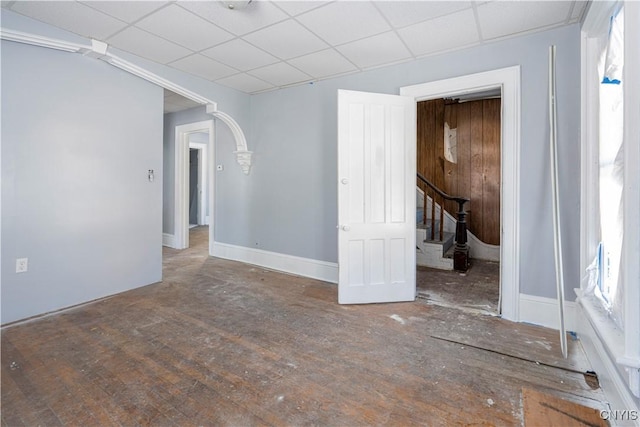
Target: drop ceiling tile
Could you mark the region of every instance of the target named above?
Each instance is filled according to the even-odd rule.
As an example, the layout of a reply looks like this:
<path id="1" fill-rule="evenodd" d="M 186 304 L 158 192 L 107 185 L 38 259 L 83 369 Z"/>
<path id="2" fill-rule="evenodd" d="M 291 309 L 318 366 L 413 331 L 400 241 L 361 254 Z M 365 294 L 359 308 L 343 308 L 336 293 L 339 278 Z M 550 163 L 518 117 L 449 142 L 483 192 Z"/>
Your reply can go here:
<path id="1" fill-rule="evenodd" d="M 178 60 L 169 64 L 170 66 L 181 70 L 204 78 L 208 80 L 216 80 L 237 73 L 237 70 L 234 69 L 212 59 L 199 54 L 194 54 Z"/>
<path id="2" fill-rule="evenodd" d="M 86 37 L 102 40 L 122 29 L 128 24 L 87 6 L 81 3 L 67 1 L 63 2 L 41 1 L 21 1 L 14 3 L 11 9 L 16 12 L 80 35 Z"/>
<path id="3" fill-rule="evenodd" d="M 225 7 L 221 1 L 178 1 L 179 5 L 191 11 L 224 29 L 236 35 L 243 35 L 283 20 L 289 18 L 285 13 L 270 2 L 255 0 L 244 9 L 231 10 Z"/>
<path id="4" fill-rule="evenodd" d="M 242 73 L 215 81 L 218 83 L 247 93 L 251 93 L 273 88 L 274 86 L 266 82 L 248 74 Z"/>
<path id="5" fill-rule="evenodd" d="M 245 71 L 274 63 L 280 60 L 241 39 L 236 39 L 203 51 L 202 54 L 240 70 Z"/>
<path id="6" fill-rule="evenodd" d="M 324 5 L 328 3 L 327 1 L 310 1 L 275 1 L 274 3 L 283 10 L 291 16 L 295 16 Z"/>
<path id="7" fill-rule="evenodd" d="M 473 11 L 471 9 L 458 12 L 409 26 L 399 30 L 398 33 L 405 42 L 414 55 L 418 56 L 440 51 L 463 47 L 480 41 L 476 23 Z"/>
<path id="8" fill-rule="evenodd" d="M 149 33 L 135 27 L 130 27 L 108 39 L 107 42 L 113 46 L 128 52 L 159 63 L 165 64 L 190 54 L 190 50 Z"/>
<path id="9" fill-rule="evenodd" d="M 332 3 L 299 16 L 296 19 L 305 26 L 330 44 L 335 45 L 342 44 L 387 31 L 391 29 L 389 25 L 376 8 L 369 2 L 344 1 Z"/>
<path id="10" fill-rule="evenodd" d="M 546 1 L 542 2 L 524 1 L 516 2 L 493 2 L 484 4 L 477 7 L 478 18 L 481 31 L 484 39 L 491 39 L 520 33 L 564 22 L 567 18 L 571 7 L 571 2 L 565 1 Z"/>
<path id="11" fill-rule="evenodd" d="M 315 52 L 328 47 L 322 40 L 298 23 L 292 20 L 288 20 L 247 35 L 242 38 L 256 46 L 281 59 L 287 59 Z"/>
<path id="12" fill-rule="evenodd" d="M 574 5 L 573 10 L 571 16 L 571 22 L 577 22 L 581 19 L 588 4 L 588 1 L 585 1 L 579 0 L 574 2 Z"/>
<path id="13" fill-rule="evenodd" d="M 154 13 L 140 21 L 135 25 L 138 27 L 188 48 L 194 51 L 198 51 L 223 42 L 235 37 L 233 35 L 211 23 L 174 4 L 164 8 L 159 11 Z"/>
<path id="14" fill-rule="evenodd" d="M 367 68 L 387 63 L 395 62 L 410 58 L 411 54 L 393 31 L 350 43 L 337 47 L 337 50 L 352 62 L 361 68 Z"/>
<path id="15" fill-rule="evenodd" d="M 394 28 L 400 28 L 417 23 L 442 16 L 462 10 L 471 8 L 472 4 L 468 1 L 381 1 L 374 3 L 382 13 L 389 21 Z"/>
<path id="16" fill-rule="evenodd" d="M 355 66 L 336 51 L 332 49 L 325 50 L 287 61 L 297 68 L 314 77 L 319 78 L 343 73 L 351 71 L 358 70 Z"/>
<path id="17" fill-rule="evenodd" d="M 101 11 L 105 13 L 128 23 L 132 23 L 147 15 L 165 5 L 169 3 L 165 1 L 84 1 L 83 3 L 90 7 Z"/>
<path id="18" fill-rule="evenodd" d="M 310 80 L 312 79 L 310 76 L 284 62 L 279 62 L 281 63 L 274 64 L 251 71 L 250 74 L 268 82 L 276 86 L 284 86 Z"/>

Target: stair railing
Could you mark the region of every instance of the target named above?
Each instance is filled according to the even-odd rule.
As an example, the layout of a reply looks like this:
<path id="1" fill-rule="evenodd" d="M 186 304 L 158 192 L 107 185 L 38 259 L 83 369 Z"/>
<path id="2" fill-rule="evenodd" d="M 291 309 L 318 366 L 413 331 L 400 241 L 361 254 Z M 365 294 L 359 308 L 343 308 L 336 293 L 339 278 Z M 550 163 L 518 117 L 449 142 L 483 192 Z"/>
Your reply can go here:
<path id="1" fill-rule="evenodd" d="M 431 196 L 431 240 L 435 240 L 435 232 L 436 202 L 440 207 L 439 241 L 443 241 L 444 237 L 444 200 L 450 200 L 456 202 L 458 207 L 456 226 L 454 256 L 454 270 L 465 271 L 468 269 L 468 257 L 469 249 L 467 241 L 466 212 L 464 208 L 464 204 L 470 201 L 468 198 L 451 196 L 441 190 L 428 180 L 422 174 L 417 173 L 418 182 L 423 184 L 424 197 L 423 204 L 423 224 L 427 226 L 427 199 Z"/>

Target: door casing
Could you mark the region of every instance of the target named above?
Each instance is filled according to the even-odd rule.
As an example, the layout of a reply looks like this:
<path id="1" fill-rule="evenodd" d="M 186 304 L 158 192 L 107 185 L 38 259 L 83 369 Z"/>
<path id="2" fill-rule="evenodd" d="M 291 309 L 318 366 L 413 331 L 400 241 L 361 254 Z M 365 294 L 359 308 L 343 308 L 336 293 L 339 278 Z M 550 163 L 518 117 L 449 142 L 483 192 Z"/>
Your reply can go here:
<path id="1" fill-rule="evenodd" d="M 174 249 L 184 249 L 189 247 L 188 208 L 189 164 L 189 135 L 193 133 L 209 133 L 209 149 L 207 155 L 207 171 L 208 209 L 210 213 L 209 236 L 209 255 L 213 255 L 215 218 L 213 214 L 214 210 L 214 173 L 213 169 L 214 161 L 214 120 L 208 120 L 176 126 L 175 131 L 175 164 L 174 203 Z"/>
<path id="2" fill-rule="evenodd" d="M 501 226 L 500 251 L 500 312 L 503 318 L 514 321 L 519 321 L 519 282 L 520 260 L 520 200 L 519 196 L 520 142 L 520 66 L 506 68 L 403 87 L 399 90 L 401 95 L 413 97 L 416 102 L 432 99 L 449 97 L 501 87 L 502 103 L 501 126 L 501 157 L 500 222 Z"/>
<path id="3" fill-rule="evenodd" d="M 205 197 L 208 192 L 208 188 L 207 184 L 208 180 L 208 152 L 207 148 L 208 144 L 197 142 L 189 142 L 189 149 L 193 149 L 198 150 L 198 185 L 199 189 L 197 197 L 198 197 L 198 218 L 197 225 L 204 225 L 209 224 L 209 219 L 207 216 L 207 204 L 205 203 L 207 198 Z"/>

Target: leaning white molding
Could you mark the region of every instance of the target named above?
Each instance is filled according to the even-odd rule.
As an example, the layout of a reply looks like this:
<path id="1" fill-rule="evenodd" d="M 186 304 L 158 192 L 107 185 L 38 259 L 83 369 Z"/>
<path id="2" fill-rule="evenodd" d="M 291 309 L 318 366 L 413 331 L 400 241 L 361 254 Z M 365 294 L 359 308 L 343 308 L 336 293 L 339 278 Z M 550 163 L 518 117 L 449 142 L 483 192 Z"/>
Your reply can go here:
<path id="1" fill-rule="evenodd" d="M 245 135 L 238 123 L 229 115 L 217 109 L 216 102 L 200 95 L 126 60 L 108 52 L 109 44 L 91 38 L 91 45 L 78 44 L 4 28 L 0 28 L 0 38 L 6 40 L 74 53 L 80 53 L 87 56 L 102 60 L 120 69 L 180 95 L 195 102 L 206 106 L 206 111 L 222 121 L 230 128 L 236 141 L 236 155 L 239 163 L 244 173 L 248 174 L 250 169 L 252 152 L 248 150 Z"/>
<path id="2" fill-rule="evenodd" d="M 251 165 L 252 155 L 253 153 L 247 149 L 246 139 L 242 130 L 238 123 L 229 115 L 217 109 L 217 105 L 214 103 L 206 105 L 206 112 L 221 120 L 229 127 L 233 134 L 236 141 L 237 150 L 233 152 L 236 154 L 238 164 L 240 165 L 244 173 L 248 175 Z"/>
<path id="3" fill-rule="evenodd" d="M 214 242 L 213 249 L 213 256 L 260 266 L 279 271 L 337 284 L 338 278 L 338 268 L 337 263 L 334 263 L 312 259 L 293 256 L 285 254 L 217 242 Z"/>

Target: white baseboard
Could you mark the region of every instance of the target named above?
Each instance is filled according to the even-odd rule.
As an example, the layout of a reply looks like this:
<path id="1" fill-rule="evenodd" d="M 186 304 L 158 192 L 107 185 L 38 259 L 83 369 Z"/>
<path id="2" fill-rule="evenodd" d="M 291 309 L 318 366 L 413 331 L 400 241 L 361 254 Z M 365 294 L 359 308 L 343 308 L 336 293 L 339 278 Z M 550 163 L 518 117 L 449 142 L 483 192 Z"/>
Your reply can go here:
<path id="1" fill-rule="evenodd" d="M 162 238 L 162 245 L 165 246 L 173 248 L 175 247 L 175 237 L 173 234 L 163 233 Z"/>
<path id="2" fill-rule="evenodd" d="M 533 324 L 555 329 L 559 329 L 559 316 L 558 303 L 556 299 L 523 294 L 519 295 L 519 321 Z M 565 301 L 565 327 L 567 331 L 575 331 L 577 324 L 577 303 L 573 301 Z"/>
<path id="3" fill-rule="evenodd" d="M 220 258 L 243 262 L 293 274 L 320 280 L 333 283 L 338 283 L 338 267 L 337 263 L 333 263 L 283 254 L 258 249 L 250 248 L 217 242 L 214 242 L 213 251 L 213 255 Z"/>

